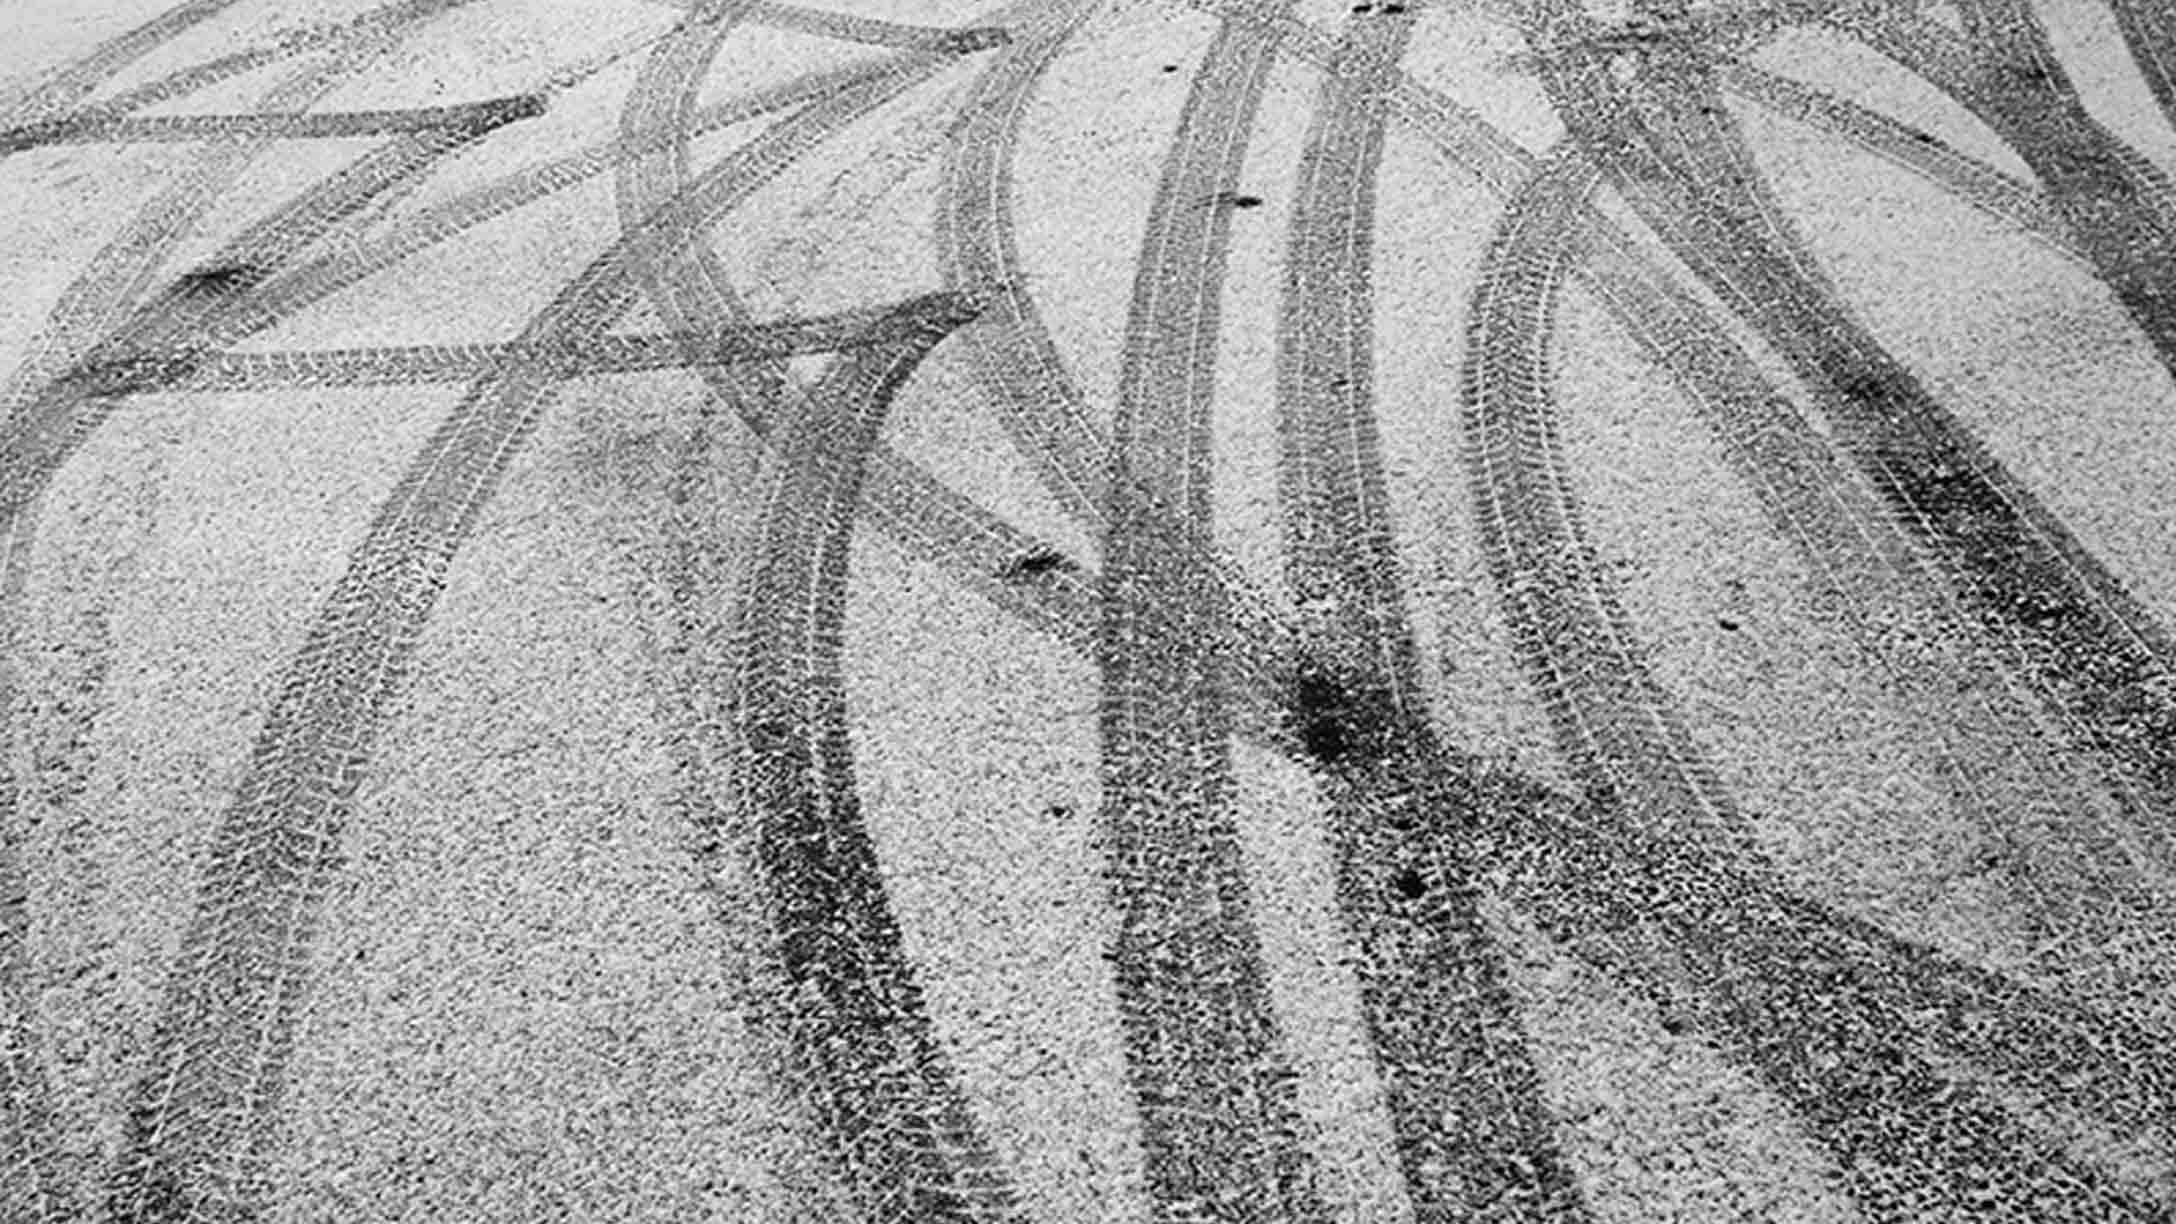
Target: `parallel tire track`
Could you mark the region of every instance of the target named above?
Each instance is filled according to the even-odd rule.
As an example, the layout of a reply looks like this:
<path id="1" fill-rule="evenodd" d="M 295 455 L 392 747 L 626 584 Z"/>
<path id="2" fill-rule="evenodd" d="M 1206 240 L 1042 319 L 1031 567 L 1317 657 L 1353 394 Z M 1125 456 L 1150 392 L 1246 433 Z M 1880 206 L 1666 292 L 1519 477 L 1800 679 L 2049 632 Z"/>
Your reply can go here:
<path id="1" fill-rule="evenodd" d="M 924 354 L 972 313 L 949 296 L 901 314 L 920 334 L 853 353 L 810 399 L 819 416 L 780 422 L 773 435 L 773 471 L 751 576 L 734 621 L 728 759 L 733 762 L 729 791 L 739 825 L 755 829 L 755 854 L 769 891 L 778 955 L 789 994 L 770 1023 L 791 1033 L 788 1083 L 804 1097 L 862 1220 L 879 1221 L 998 1220 L 1013 1215 L 1010 1192 L 980 1138 L 934 1034 L 887 898 L 882 870 L 859 812 L 840 663 L 850 542 L 867 465 L 890 400 Z"/>
<path id="2" fill-rule="evenodd" d="M 938 240 L 951 286 L 989 286 L 993 295 L 987 316 L 964 334 L 979 375 L 997 403 L 1001 424 L 1062 508 L 1081 522 L 1096 522 L 1102 514 L 1103 458 L 1108 444 L 1089 417 L 1084 397 L 1065 370 L 1026 286 L 1013 227 L 1013 165 L 1030 98 L 1058 55 L 1099 7 L 1099 0 L 1065 0 L 1000 52 L 962 107 L 963 119 L 950 147 L 938 217 Z"/>
<path id="3" fill-rule="evenodd" d="M 1545 846 L 1526 836 L 1507 849 L 1561 860 L 1539 871 L 1551 886 L 1524 892 L 1547 930 L 1600 956 L 1683 1024 L 1701 1031 L 1759 1074 L 1835 1154 L 1854 1196 L 1874 1219 L 1912 1220 L 1935 1213 L 2057 1220 L 2155 1219 L 2159 1214 L 2025 1132 L 1992 1101 L 1927 1060 L 1931 1022 L 1898 1005 L 1901 997 L 1941 995 L 1943 974 L 1931 953 L 1902 965 L 1891 940 L 1775 891 L 1730 799 L 1646 669 L 1583 527 L 1552 419 L 1550 351 L 1556 298 L 1571 263 L 1573 218 L 1599 173 L 1567 145 L 1514 201 L 1489 254 L 1476 295 L 1467 377 L 1469 462 L 1486 552 L 1519 648 L 1588 798 L 1575 823 Z M 2166 1125 L 2165 1103 L 2146 1120 Z"/>
<path id="4" fill-rule="evenodd" d="M 1347 73 L 1326 77 L 1302 155 L 1278 335 L 1279 470 L 1292 588 L 1302 608 L 1321 608 L 1305 625 L 1308 655 L 1292 696 L 1297 736 L 1326 779 L 1341 912 L 1354 943 L 1363 1011 L 1383 1082 L 1408 1196 L 1418 1221 L 1463 1219 L 1494 1210 L 1519 1219 L 1583 1219 L 1581 1200 L 1559 1150 L 1497 949 L 1483 926 L 1464 837 L 1475 820 L 1463 782 L 1441 772 L 1403 592 L 1374 418 L 1371 278 L 1377 176 L 1387 115 L 1380 101 L 1411 36 L 1414 14 L 1355 16 L 1335 53 Z"/>
<path id="5" fill-rule="evenodd" d="M 2130 810 L 2120 829 L 2077 820 L 2054 833 L 2078 839 L 2107 872 L 2167 874 L 2176 857 L 2165 832 L 2176 791 L 2176 645 L 2109 572 L 1843 308 L 1789 225 L 1761 204 L 1736 133 L 1696 52 L 1649 57 L 1633 85 L 1618 81 L 1597 61 L 1553 64 L 1544 80 L 1576 136 L 1676 254 L 1747 318 L 1815 391 L 1839 448 L 1878 492 L 1925 560 L 1952 585 L 2006 670 L 2000 680 L 2029 689 L 2072 745 L 2096 756 L 2109 785 Z"/>
<path id="6" fill-rule="evenodd" d="M 264 1192 L 263 1164 L 303 996 L 317 911 L 334 869 L 352 794 L 456 551 L 559 386 L 541 371 L 518 369 L 474 388 L 434 433 L 379 510 L 287 671 L 233 803 L 214 832 L 204 859 L 198 912 L 183 936 L 147 1070 L 137 1085 L 127 1144 L 111 1181 L 110 1204 L 118 1220 L 242 1219 Z M 519 343 L 536 347 L 603 332 L 632 304 L 641 270 L 710 217 L 731 207 L 853 116 L 850 100 L 815 108 L 767 132 L 632 226 L 529 324 Z"/>
<path id="7" fill-rule="evenodd" d="M 721 804 L 707 801 L 720 779 L 692 776 L 683 797 L 709 854 L 738 856 L 747 837 L 771 907 L 776 968 L 793 995 L 760 1012 L 758 1031 L 780 1045 L 778 1083 L 830 1158 L 827 1175 L 869 1220 L 992 1219 L 1011 1215 L 1011 1194 L 993 1167 L 935 1042 L 854 797 L 837 639 L 843 622 L 848 545 L 863 489 L 883 477 L 879 425 L 891 395 L 934 341 L 972 315 L 954 295 L 921 338 L 861 352 L 813 395 L 798 391 L 781 359 L 702 369 L 716 399 L 726 401 L 776 456 L 755 571 L 734 619 Z M 697 91 L 747 4 L 728 1 L 704 6 L 653 51 L 622 113 L 622 131 L 684 130 Z M 642 262 L 637 278 L 670 325 L 736 323 L 746 317 L 697 227 L 690 225 Z M 686 136 L 622 166 L 618 186 L 622 217 L 634 217 L 683 188 L 689 152 Z M 808 125 L 801 147 L 872 111 L 931 74 L 935 60 L 834 96 L 787 122 Z M 680 634 L 705 632 L 703 611 L 728 606 L 727 576 L 700 562 L 673 575 Z M 699 743 L 681 755 L 699 769 L 711 756 Z"/>
<path id="8" fill-rule="evenodd" d="M 1233 818 L 1219 586 L 1202 580 L 1200 561 L 1210 546 L 1210 410 L 1229 209 L 1276 41 L 1258 25 L 1221 24 L 1193 83 L 1151 210 L 1127 325 L 1107 504 L 1097 661 L 1102 680 L 1102 833 L 1117 931 L 1111 959 L 1154 1216 L 1160 1220 L 1316 1220 L 1324 1216 L 1264 970 Z"/>

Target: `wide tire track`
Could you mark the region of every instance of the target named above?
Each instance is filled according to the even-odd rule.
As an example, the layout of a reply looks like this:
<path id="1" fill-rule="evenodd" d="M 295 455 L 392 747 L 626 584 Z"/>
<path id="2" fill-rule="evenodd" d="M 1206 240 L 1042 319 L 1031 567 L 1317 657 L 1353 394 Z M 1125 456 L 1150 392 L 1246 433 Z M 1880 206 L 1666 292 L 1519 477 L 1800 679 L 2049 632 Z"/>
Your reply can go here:
<path id="1" fill-rule="evenodd" d="M 1411 36 L 1415 15 L 1357 15 L 1334 53 L 1343 71 L 1325 78 L 1302 157 L 1278 335 L 1279 472 L 1292 588 L 1306 616 L 1307 652 L 1291 698 L 1296 735 L 1325 779 L 1342 915 L 1354 944 L 1362 1006 L 1416 1220 L 1455 1220 L 1494 1210 L 1518 1219 L 1583 1219 L 1580 1197 L 1560 1152 L 1498 951 L 1481 922 L 1472 864 L 1463 844 L 1475 814 L 1453 800 L 1464 780 L 1437 776 L 1439 759 L 1404 597 L 1374 418 L 1371 271 L 1377 178 L 1387 115 L 1380 101 Z"/>
<path id="2" fill-rule="evenodd" d="M 1223 23 L 1197 71 L 1151 207 L 1128 318 L 1104 515 L 1106 526 L 1097 658 L 1102 684 L 1102 835 L 1117 932 L 1111 957 L 1154 1217 L 1160 1220 L 1314 1220 L 1324 1216 L 1254 925 L 1231 800 L 1223 587 L 1206 578 L 1201 560 L 1212 549 L 1210 410 L 1230 206 L 1277 39 L 1258 24 Z"/>
<path id="3" fill-rule="evenodd" d="M 790 1034 L 786 1084 L 803 1099 L 862 1218 L 874 1221 L 975 1220 L 1012 1217 L 1011 1194 L 979 1135 L 934 1032 L 889 903 L 882 868 L 858 810 L 841 659 L 851 537 L 868 463 L 891 398 L 926 352 L 973 311 L 946 297 L 905 317 L 922 330 L 918 337 L 858 351 L 809 398 L 818 415 L 779 423 L 773 434 L 774 470 L 748 585 L 734 619 L 727 758 L 733 763 L 728 789 L 739 826 L 754 829 L 754 853 L 769 891 L 777 952 L 788 991 L 765 1027 Z"/>

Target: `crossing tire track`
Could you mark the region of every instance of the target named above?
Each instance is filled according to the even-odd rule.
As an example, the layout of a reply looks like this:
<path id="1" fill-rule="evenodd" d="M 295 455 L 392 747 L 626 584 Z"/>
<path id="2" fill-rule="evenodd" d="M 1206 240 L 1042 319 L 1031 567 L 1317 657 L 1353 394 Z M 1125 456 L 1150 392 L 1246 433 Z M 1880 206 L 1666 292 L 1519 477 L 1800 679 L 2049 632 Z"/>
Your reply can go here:
<path id="1" fill-rule="evenodd" d="M 2110 876 L 2165 880 L 2176 860 L 2165 830 L 2176 800 L 2176 645 L 2124 588 L 1921 384 L 1848 314 L 1825 279 L 1803 273 L 1812 260 L 1793 230 L 1749 193 L 1741 139 L 1714 97 L 1712 78 L 1697 52 L 1680 49 L 1673 58 L 1651 57 L 1633 84 L 1623 84 L 1597 61 L 1553 63 L 1544 76 L 1571 129 L 1674 252 L 1758 330 L 1815 392 L 1837 447 L 1876 490 L 1922 557 L 1962 599 L 1974 631 L 2005 668 L 1999 684 L 2025 688 L 2067 743 L 2092 755 L 2104 786 L 2126 810 L 2120 819 L 2059 818 L 2049 830 Z"/>
<path id="2" fill-rule="evenodd" d="M 1210 553 L 1209 416 L 1230 208 L 1276 41 L 1274 32 L 1253 24 L 1221 23 L 1192 85 L 1149 213 L 1126 330 L 1107 504 L 1097 661 L 1102 680 L 1102 834 L 1117 931 L 1111 957 L 1153 1211 L 1157 1219 L 1314 1220 L 1324 1217 L 1311 1154 L 1303 1141 L 1280 1026 L 1270 997 L 1233 818 L 1221 586 L 1203 580 L 1201 558 Z"/>
<path id="3" fill-rule="evenodd" d="M 1456 1220 L 1494 1208 L 1522 1219 L 1581 1220 L 1585 1210 L 1561 1155 L 1497 949 L 1482 924 L 1463 832 L 1475 820 L 1465 780 L 1442 777 L 1403 593 L 1374 417 L 1371 275 L 1377 175 L 1387 115 L 1379 101 L 1410 39 L 1415 14 L 1354 17 L 1334 53 L 1350 74 L 1325 78 L 1302 154 L 1278 335 L 1279 474 L 1292 588 L 1302 608 L 1328 608 L 1305 625 L 1309 650 L 1291 698 L 1297 737 L 1326 781 L 1341 911 L 1355 949 L 1362 1007 L 1389 1110 L 1408 1197 L 1419 1220 Z"/>
<path id="4" fill-rule="evenodd" d="M 1524 899 L 1551 933 L 1583 948 L 1761 1076 L 1835 1155 L 1853 1195 L 1871 1218 L 1905 1220 L 1967 1211 L 2041 1219 L 2153 1219 L 2159 1214 L 2013 1123 L 1996 1104 L 1927 1060 L 1924 1034 L 1897 1005 L 1897 992 L 1939 993 L 1922 968 L 1913 987 L 1879 975 L 1899 968 L 1896 943 L 1861 923 L 1844 939 L 1824 911 L 1775 889 L 1732 801 L 1638 658 L 1638 647 L 1582 526 L 1580 506 L 1566 476 L 1550 396 L 1555 302 L 1572 261 L 1572 219 L 1600 173 L 1567 143 L 1513 202 L 1489 251 L 1476 294 L 1467 372 L 1468 456 L 1486 554 L 1523 664 L 1533 678 L 1586 796 L 1559 842 L 1540 852 L 1562 860 L 1542 870 L 1553 889 L 1526 889 Z M 1532 839 L 1502 850 L 1506 861 L 1538 853 Z"/>
<path id="5" fill-rule="evenodd" d="M 112 1214 L 124 1221 L 244 1217 L 263 1192 L 264 1162 L 307 979 L 309 945 L 325 888 L 339 864 L 341 836 L 352 794 L 457 549 L 560 385 L 538 370 L 519 369 L 475 386 L 427 442 L 375 516 L 286 673 L 232 805 L 214 832 L 203 860 L 198 909 L 183 938 L 108 1195 Z M 743 147 L 627 231 L 531 322 L 519 343 L 545 348 L 567 337 L 601 334 L 633 304 L 642 268 L 709 218 L 728 210 L 857 114 L 850 97 L 805 111 Z"/>
<path id="6" fill-rule="evenodd" d="M 863 1219 L 889 1221 L 1005 1219 L 1014 1215 L 1011 1193 L 979 1135 L 932 1028 L 887 897 L 884 875 L 858 809 L 840 653 L 846 604 L 849 548 L 867 464 L 890 400 L 924 354 L 971 313 L 949 296 L 904 317 L 921 335 L 855 351 L 809 398 L 814 414 L 775 424 L 773 472 L 747 588 L 734 620 L 726 757 L 732 762 L 729 792 L 741 826 L 753 828 L 788 993 L 771 1025 L 791 1033 L 787 1082 L 802 1096 Z"/>

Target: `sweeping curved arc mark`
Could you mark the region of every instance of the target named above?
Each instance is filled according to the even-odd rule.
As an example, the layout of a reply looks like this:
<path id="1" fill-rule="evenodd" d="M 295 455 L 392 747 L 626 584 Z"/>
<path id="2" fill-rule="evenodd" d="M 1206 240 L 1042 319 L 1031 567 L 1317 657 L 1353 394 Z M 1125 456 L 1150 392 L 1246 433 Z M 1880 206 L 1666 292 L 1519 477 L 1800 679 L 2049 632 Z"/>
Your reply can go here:
<path id="1" fill-rule="evenodd" d="M 776 951 L 793 1007 L 772 1022 L 790 1033 L 791 1089 L 805 1098 L 852 1197 L 869 1221 L 1003 1220 L 1016 1216 L 1011 1191 L 980 1136 L 932 1026 L 887 897 L 881 866 L 858 807 L 840 651 L 847 599 L 848 552 L 865 473 L 889 402 L 924 354 L 971 313 L 949 296 L 915 314 L 919 336 L 854 353 L 809 397 L 816 414 L 778 422 L 774 430 L 775 473 L 762 518 L 752 576 L 735 618 L 728 704 L 729 795 L 754 837 L 771 905 Z"/>
<path id="2" fill-rule="evenodd" d="M 1919 1053 L 1926 1043 L 1893 1003 L 1901 988 L 1866 970 L 1868 927 L 1856 944 L 1842 940 L 1820 907 L 1784 900 L 1758 854 L 1737 834 L 1741 818 L 1631 651 L 1621 614 L 1587 542 L 1555 437 L 1550 397 L 1553 303 L 1571 264 L 1574 217 L 1600 173 L 1566 145 L 1515 200 L 1492 243 L 1476 295 L 1467 369 L 1468 462 L 1486 552 L 1524 665 L 1543 692 L 1564 751 L 1588 790 L 1587 829 L 1548 848 L 1565 861 L 1539 872 L 1564 893 L 1525 891 L 1545 925 L 1571 937 L 1598 927 L 1617 936 L 1598 945 L 1616 969 L 1757 1071 L 1834 1153 L 1860 1205 L 1877 1219 L 1913 1219 L 1932 1202 L 1957 1210 L 1973 1203 L 2047 1219 L 2153 1218 L 2153 1212 L 2039 1143 L 1972 1090 L 1946 1081 Z M 1663 947 L 1641 947 L 1642 930 Z"/>
<path id="3" fill-rule="evenodd" d="M 1105 696 L 1099 720 L 1106 872 L 1119 925 L 1111 957 L 1153 1211 L 1160 1218 L 1320 1219 L 1324 1215 L 1261 958 L 1230 803 L 1229 726 L 1220 646 L 1225 616 L 1221 586 L 1199 580 L 1210 537 L 1208 419 L 1229 208 L 1275 47 L 1275 35 L 1260 25 L 1220 24 L 1194 80 L 1149 213 L 1126 330 L 1106 508 L 1097 663 Z"/>
<path id="4" fill-rule="evenodd" d="M 1475 820 L 1471 779 L 1447 767 L 1433 733 L 1404 600 L 1374 417 L 1370 276 L 1378 169 L 1387 117 L 1381 96 L 1411 36 L 1413 17 L 1362 15 L 1350 23 L 1334 54 L 1357 75 L 1325 77 L 1302 152 L 1278 328 L 1279 497 L 1284 510 L 1291 586 L 1302 607 L 1325 609 L 1309 618 L 1307 660 L 1292 697 L 1298 738 L 1323 777 L 1336 856 L 1338 905 L 1353 944 L 1363 1013 L 1386 1100 L 1408 1199 L 1417 1220 L 1457 1219 L 1494 1208 L 1527 1219 L 1578 1220 L 1586 1216 L 1577 1187 L 1560 1153 L 1498 952 L 1479 918 L 1474 865 L 1459 842 Z"/>
<path id="5" fill-rule="evenodd" d="M 2176 279 L 2176 187 L 2160 168 L 2117 137 L 2085 107 L 2036 15 L 2026 6 L 1999 0 L 1961 0 L 1959 7 L 1973 36 L 1965 39 L 1923 16 L 1879 7 L 1852 12 L 1840 27 L 1957 101 L 2027 163 L 2093 267 L 2155 349 L 2160 362 L 2176 375 L 2176 304 L 2165 291 Z"/>
<path id="6" fill-rule="evenodd" d="M 1910 528 L 1927 563 L 1938 567 L 1972 610 L 1972 619 L 2022 665 L 2011 681 L 2031 688 L 2069 742 L 2093 756 L 2128 815 L 2125 829 L 2084 833 L 2114 847 L 2107 858 L 2136 858 L 2151 873 L 2166 874 L 2176 855 L 2164 832 L 2176 802 L 2176 642 L 2034 496 L 1825 290 L 1799 276 L 1774 250 L 1804 245 L 1788 227 L 1778 230 L 1744 202 L 1729 207 L 1739 180 L 1706 172 L 1698 150 L 1727 118 L 1686 116 L 1696 93 L 1688 87 L 1627 91 L 1596 65 L 1552 70 L 1545 79 L 1570 124 L 1607 164 L 1613 179 L 1683 261 L 1748 318 L 1813 388 L 1841 448 Z"/>
<path id="7" fill-rule="evenodd" d="M 127 66 L 158 47 L 233 5 L 237 0 L 193 0 L 166 11 L 142 25 L 107 40 L 80 59 L 0 105 L 0 123 L 9 126 L 74 107 Z"/>
<path id="8" fill-rule="evenodd" d="M 1842 137 L 1938 186 L 1973 209 L 2010 225 L 2075 262 L 2090 262 L 2043 192 L 1949 145 L 1941 139 L 1860 104 L 1744 62 L 1720 66 L 1721 79 L 1730 91 L 1771 111 Z"/>
<path id="9" fill-rule="evenodd" d="M 1100 7 L 1100 0 L 1070 0 L 1003 49 L 975 83 L 948 151 L 938 215 L 938 240 L 948 284 L 995 286 L 989 315 L 964 334 L 979 377 L 998 406 L 1002 425 L 1061 508 L 1079 523 L 1100 520 L 1103 479 L 1100 462 L 1107 445 L 1053 343 L 1026 285 L 1015 236 L 1013 174 L 1020 131 L 1033 93 L 1065 47 Z"/>
<path id="10" fill-rule="evenodd" d="M 390 699 L 397 691 L 452 558 L 558 387 L 540 372 L 519 369 L 473 389 L 434 433 L 379 509 L 284 678 L 235 800 L 214 833 L 204 869 L 199 910 L 185 934 L 108 1197 L 118 1220 L 168 1220 L 216 1203 L 248 1204 L 262 1192 L 258 1160 L 268 1142 L 308 972 L 308 948 L 322 892 L 337 865 L 342 821 Z M 558 337 L 603 333 L 632 304 L 641 269 L 704 219 L 729 209 L 854 116 L 851 108 L 831 104 L 789 119 L 733 154 L 627 232 L 547 305 L 523 333 L 522 343 L 547 347 Z"/>

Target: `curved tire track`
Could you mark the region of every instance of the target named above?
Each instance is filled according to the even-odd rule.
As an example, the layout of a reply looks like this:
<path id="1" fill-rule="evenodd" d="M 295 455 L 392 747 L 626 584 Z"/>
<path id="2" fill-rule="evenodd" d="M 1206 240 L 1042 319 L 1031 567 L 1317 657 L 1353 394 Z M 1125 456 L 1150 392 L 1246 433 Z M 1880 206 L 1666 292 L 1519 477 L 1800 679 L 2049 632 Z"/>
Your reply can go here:
<path id="1" fill-rule="evenodd" d="M 903 317 L 920 335 L 854 353 L 810 398 L 819 416 L 779 422 L 773 433 L 775 482 L 767 497 L 752 574 L 734 622 L 727 758 L 733 762 L 729 789 L 740 826 L 755 829 L 754 850 L 770 894 L 776 949 L 789 995 L 767 1026 L 790 1033 L 789 1084 L 804 1100 L 863 1220 L 980 1220 L 1012 1217 L 1011 1195 L 978 1134 L 935 1035 L 888 903 L 884 876 L 858 809 L 840 660 L 850 542 L 866 468 L 890 400 L 924 354 L 972 313 L 948 296 Z M 698 822 L 699 832 L 722 836 L 726 831 Z"/>
<path id="2" fill-rule="evenodd" d="M 1467 379 L 1469 464 L 1487 555 L 1519 648 L 1587 796 L 1574 831 L 1543 851 L 1564 861 L 1542 872 L 1564 893 L 1526 890 L 1546 929 L 1598 952 L 1666 1011 L 1757 1071 L 1835 1154 L 1854 1196 L 1873 1218 L 1911 1220 L 1933 1213 L 2000 1213 L 2044 1220 L 2156 1219 L 2160 1214 L 2019 1128 L 1996 1104 L 1926 1061 L 1927 1023 L 1898 1006 L 1898 996 L 1941 994 L 1940 960 L 1926 953 L 1900 978 L 1896 941 L 1775 891 L 1730 799 L 1645 668 L 1605 572 L 1587 539 L 1553 425 L 1551 347 L 1556 299 L 1571 263 L 1573 218 L 1599 172 L 1571 151 L 1555 156 L 1513 204 L 1492 245 L 1476 295 Z"/>
<path id="3" fill-rule="evenodd" d="M 1370 287 L 1377 176 L 1387 116 L 1380 102 L 1413 31 L 1410 13 L 1354 18 L 1334 54 L 1345 72 L 1325 79 L 1302 155 L 1278 336 L 1279 473 L 1292 587 L 1302 608 L 1326 608 L 1307 624 L 1308 656 L 1292 697 L 1297 734 L 1325 779 L 1342 914 L 1356 950 L 1362 1007 L 1385 1092 L 1409 1200 L 1418 1220 L 1457 1220 L 1494 1209 L 1522 1219 L 1582 1219 L 1582 1202 L 1559 1150 L 1497 949 L 1482 924 L 1464 832 L 1475 820 L 1469 781 L 1441 767 L 1406 607 L 1373 413 L 1373 319 Z"/>
<path id="4" fill-rule="evenodd" d="M 110 1188 L 111 1212 L 122 1221 L 244 1217 L 263 1192 L 261 1163 L 284 1084 L 285 1067 L 307 983 L 309 947 L 324 890 L 338 865 L 341 833 L 355 786 L 454 556 L 509 464 L 552 401 L 558 385 L 541 371 L 518 369 L 474 388 L 436 430 L 382 506 L 288 668 L 233 803 L 214 832 L 204 859 L 198 911 L 185 933 Z M 854 116 L 850 100 L 819 106 L 782 123 L 727 159 L 625 233 L 531 322 L 519 342 L 547 348 L 566 337 L 603 333 L 633 302 L 641 270 L 705 219 L 727 210 Z"/>

